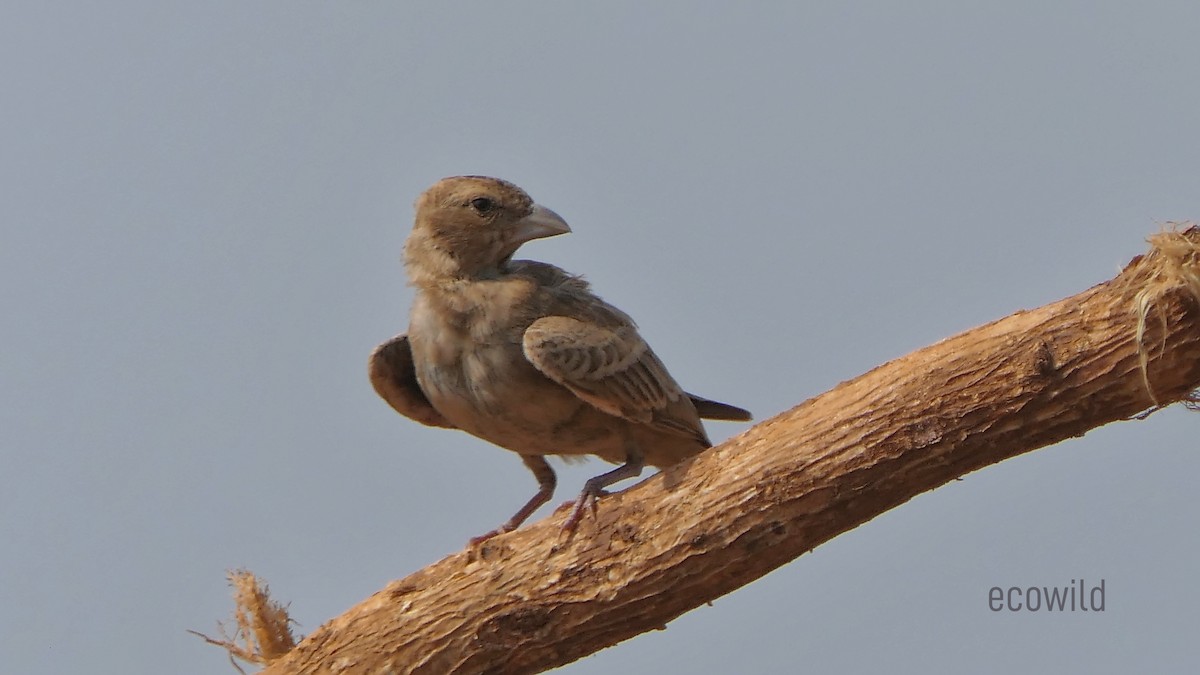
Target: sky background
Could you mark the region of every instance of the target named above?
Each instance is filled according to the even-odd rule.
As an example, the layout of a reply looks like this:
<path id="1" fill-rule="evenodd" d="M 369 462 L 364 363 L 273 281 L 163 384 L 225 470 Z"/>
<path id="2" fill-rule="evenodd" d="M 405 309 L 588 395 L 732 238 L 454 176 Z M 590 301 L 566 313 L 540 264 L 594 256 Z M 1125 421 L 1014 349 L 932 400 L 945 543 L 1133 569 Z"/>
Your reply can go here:
<path id="1" fill-rule="evenodd" d="M 0 648 L 6 672 L 232 673 L 224 654 L 185 631 L 209 631 L 232 612 L 225 570 L 245 566 L 267 580 L 306 634 L 383 586 L 449 554 L 508 517 L 535 489 L 518 457 L 461 433 L 423 427 L 393 413 L 370 389 L 364 366 L 372 346 L 405 328 L 411 296 L 399 260 L 417 194 L 443 176 L 475 172 L 509 178 L 570 221 L 575 233 L 527 245 L 521 254 L 585 274 L 603 297 L 630 313 L 679 381 L 691 391 L 747 407 L 763 420 L 892 358 L 981 323 L 1074 294 L 1115 274 L 1166 221 L 1200 218 L 1200 3 L 951 3 L 171 2 L 7 3 L 0 8 L 0 309 Z M 671 625 L 562 668 L 562 674 L 785 672 L 975 673 L 1185 671 L 1200 661 L 1196 417 L 1177 407 L 993 466 L 919 497 Z M 1078 578 L 1107 584 L 1104 613 L 990 612 L 989 587 L 1065 585 Z M 608 465 L 560 466 L 560 503 Z M 744 424 L 711 423 L 714 441 L 742 431 Z"/>

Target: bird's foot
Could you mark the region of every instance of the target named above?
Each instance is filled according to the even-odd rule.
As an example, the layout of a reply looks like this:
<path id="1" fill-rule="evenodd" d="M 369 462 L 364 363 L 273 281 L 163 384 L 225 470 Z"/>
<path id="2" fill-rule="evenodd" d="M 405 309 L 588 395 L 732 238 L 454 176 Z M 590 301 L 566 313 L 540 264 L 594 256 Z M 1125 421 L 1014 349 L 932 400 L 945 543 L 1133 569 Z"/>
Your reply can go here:
<path id="1" fill-rule="evenodd" d="M 469 546 L 474 547 L 479 545 L 499 535 L 508 533 L 516 528 L 509 527 L 505 525 L 483 534 L 472 538 L 469 541 Z"/>
<path id="2" fill-rule="evenodd" d="M 585 489 L 573 504 L 571 512 L 562 525 L 562 530 L 571 537 L 586 511 L 590 511 L 593 518 L 598 518 L 598 498 L 610 494 L 607 490 L 599 489 Z"/>

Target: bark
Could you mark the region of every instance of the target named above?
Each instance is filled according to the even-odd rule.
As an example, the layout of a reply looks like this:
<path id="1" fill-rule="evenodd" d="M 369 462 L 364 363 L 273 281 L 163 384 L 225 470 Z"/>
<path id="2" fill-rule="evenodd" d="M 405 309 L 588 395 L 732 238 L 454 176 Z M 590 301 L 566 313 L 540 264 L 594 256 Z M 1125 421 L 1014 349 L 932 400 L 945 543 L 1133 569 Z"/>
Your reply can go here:
<path id="1" fill-rule="evenodd" d="M 563 510 L 538 523 L 451 556 L 394 583 L 318 629 L 265 673 L 532 673 L 559 666 L 664 624 L 685 612 L 747 584 L 834 537 L 918 495 L 971 471 L 1185 398 L 1200 385 L 1199 229 L 1153 236 L 1151 253 L 1134 259 L 1117 277 L 1072 297 L 975 328 L 895 360 L 847 382 L 625 492 L 601 499 L 598 518 L 585 518 L 573 540 L 560 535 Z"/>

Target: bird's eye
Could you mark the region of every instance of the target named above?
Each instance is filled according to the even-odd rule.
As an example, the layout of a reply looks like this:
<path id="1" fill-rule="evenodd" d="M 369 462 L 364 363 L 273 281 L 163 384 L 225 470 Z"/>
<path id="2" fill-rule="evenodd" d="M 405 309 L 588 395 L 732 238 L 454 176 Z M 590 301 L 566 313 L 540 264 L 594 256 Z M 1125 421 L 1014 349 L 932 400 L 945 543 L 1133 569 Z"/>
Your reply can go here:
<path id="1" fill-rule="evenodd" d="M 495 204 L 491 199 L 484 197 L 477 197 L 472 199 L 470 203 L 473 209 L 479 213 L 483 214 L 491 211 L 495 208 Z"/>

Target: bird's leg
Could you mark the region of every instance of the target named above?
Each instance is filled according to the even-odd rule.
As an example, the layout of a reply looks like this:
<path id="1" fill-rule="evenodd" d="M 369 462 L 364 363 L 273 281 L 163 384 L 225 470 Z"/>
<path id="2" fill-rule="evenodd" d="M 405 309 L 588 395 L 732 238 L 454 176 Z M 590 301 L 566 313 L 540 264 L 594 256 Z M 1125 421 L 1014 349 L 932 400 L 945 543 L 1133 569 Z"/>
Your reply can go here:
<path id="1" fill-rule="evenodd" d="M 642 453 L 635 445 L 630 444 L 627 450 L 626 462 L 615 469 L 587 480 L 583 490 L 575 503 L 574 507 L 561 528 L 569 534 L 573 533 L 583 515 L 585 509 L 590 508 L 595 518 L 597 509 L 596 503 L 598 497 L 606 493 L 605 488 L 618 481 L 639 476 L 644 468 L 644 458 Z"/>
<path id="2" fill-rule="evenodd" d="M 552 468 L 543 456 L 537 455 L 521 455 L 522 459 L 526 466 L 532 471 L 538 482 L 539 490 L 522 508 L 500 527 L 470 540 L 470 545 L 476 545 L 493 537 L 516 529 L 537 509 L 551 499 L 556 487 L 556 476 Z"/>

